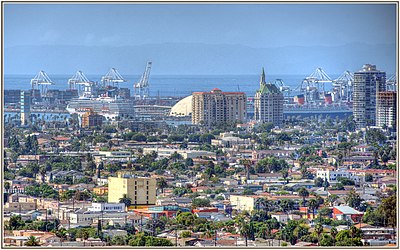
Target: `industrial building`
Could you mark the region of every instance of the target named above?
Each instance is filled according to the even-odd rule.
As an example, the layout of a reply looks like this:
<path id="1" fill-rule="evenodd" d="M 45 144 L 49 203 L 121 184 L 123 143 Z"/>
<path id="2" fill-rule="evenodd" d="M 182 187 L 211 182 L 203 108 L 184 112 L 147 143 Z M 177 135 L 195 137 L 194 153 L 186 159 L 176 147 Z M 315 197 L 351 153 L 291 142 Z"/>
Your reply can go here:
<path id="1" fill-rule="evenodd" d="M 364 128 L 367 126 L 374 126 L 376 122 L 376 111 L 377 93 L 380 92 L 385 91 L 386 79 L 386 73 L 382 71 L 377 70 L 376 65 L 367 64 L 363 66 L 362 70 L 354 73 L 353 105 L 353 113 L 357 128 Z"/>
<path id="2" fill-rule="evenodd" d="M 232 122 L 244 122 L 246 119 L 246 94 L 243 92 L 222 92 L 219 88 L 215 88 L 210 92 L 192 92 L 192 124 L 202 124 L 208 127 L 214 125 Z"/>
<path id="3" fill-rule="evenodd" d="M 396 121 L 397 107 L 396 103 L 397 93 L 393 91 L 386 91 L 382 92 L 379 92 L 377 98 L 376 126 L 383 127 L 385 126 L 389 128 L 395 129 L 396 127 Z"/>
<path id="4" fill-rule="evenodd" d="M 156 179 L 154 178 L 139 177 L 131 173 L 127 172 L 118 172 L 116 177 L 108 177 L 108 202 L 113 203 L 119 203 L 121 198 L 126 194 L 131 200 L 131 206 L 146 205 L 155 205 L 156 201 Z"/>
<path id="5" fill-rule="evenodd" d="M 255 118 L 256 121 L 264 123 L 273 123 L 274 126 L 281 126 L 283 122 L 283 107 L 284 97 L 280 90 L 273 84 L 265 82 L 265 73 L 263 68 L 260 81 L 260 89 L 256 92 L 254 100 Z"/>

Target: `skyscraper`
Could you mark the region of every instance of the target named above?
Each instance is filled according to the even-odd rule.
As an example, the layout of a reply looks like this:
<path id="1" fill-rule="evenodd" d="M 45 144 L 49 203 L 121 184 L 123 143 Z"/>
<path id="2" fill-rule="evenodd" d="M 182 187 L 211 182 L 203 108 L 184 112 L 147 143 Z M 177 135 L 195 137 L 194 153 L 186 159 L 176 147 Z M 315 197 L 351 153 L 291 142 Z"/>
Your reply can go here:
<path id="1" fill-rule="evenodd" d="M 21 125 L 23 126 L 27 125 L 30 121 L 30 107 L 31 97 L 30 92 L 26 91 L 21 91 L 20 94 L 20 113 Z"/>
<path id="2" fill-rule="evenodd" d="M 284 99 L 283 95 L 277 87 L 273 84 L 265 82 L 265 73 L 263 68 L 260 81 L 260 89 L 256 92 L 254 100 L 255 120 L 264 123 L 273 123 L 274 126 L 281 126 L 283 121 L 283 103 Z"/>
<path id="3" fill-rule="evenodd" d="M 377 112 L 376 116 L 377 118 L 376 122 L 376 126 L 383 127 L 385 126 L 389 128 L 395 129 L 396 127 L 396 112 L 397 114 L 396 95 L 397 93 L 393 91 L 387 91 L 383 92 L 379 92 L 377 98 Z"/>
<path id="4" fill-rule="evenodd" d="M 353 113 L 357 128 L 364 128 L 367 126 L 374 126 L 376 123 L 376 108 L 377 98 L 378 92 L 385 91 L 386 73 L 382 71 L 377 70 L 375 65 L 367 64 L 363 66 L 362 70 L 354 73 L 354 79 L 353 102 Z"/>
<path id="5" fill-rule="evenodd" d="M 210 126 L 224 123 L 235 122 L 244 122 L 246 118 L 246 94 L 243 92 L 222 92 L 219 88 L 215 88 L 210 92 L 193 92 L 192 97 L 192 124 L 203 124 L 209 127 Z"/>

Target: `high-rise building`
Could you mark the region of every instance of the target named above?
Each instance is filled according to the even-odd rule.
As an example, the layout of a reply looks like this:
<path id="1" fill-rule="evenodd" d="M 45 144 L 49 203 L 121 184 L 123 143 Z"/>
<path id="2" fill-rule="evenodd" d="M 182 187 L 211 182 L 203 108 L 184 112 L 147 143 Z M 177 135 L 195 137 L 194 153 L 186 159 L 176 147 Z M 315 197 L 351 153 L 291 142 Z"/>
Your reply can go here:
<path id="1" fill-rule="evenodd" d="M 81 117 L 82 122 L 81 123 L 81 127 L 85 128 L 89 128 L 98 126 L 102 126 L 102 123 L 104 118 L 103 116 L 98 114 L 91 109 L 88 109 L 88 110 L 86 113 L 82 114 L 82 119 Z"/>
<path id="2" fill-rule="evenodd" d="M 256 92 L 254 100 L 255 120 L 264 123 L 273 123 L 274 126 L 281 126 L 283 122 L 283 105 L 284 99 L 283 95 L 277 87 L 276 85 L 269 83 L 265 83 L 265 73 L 263 68 L 260 81 L 260 89 Z"/>
<path id="3" fill-rule="evenodd" d="M 201 124 L 205 125 L 209 127 L 213 125 L 232 122 L 244 122 L 246 118 L 246 94 L 243 92 L 222 92 L 219 88 L 215 88 L 210 92 L 194 92 L 192 95 L 192 124 Z"/>
<path id="4" fill-rule="evenodd" d="M 374 126 L 376 122 L 376 107 L 377 93 L 385 90 L 386 77 L 386 73 L 382 71 L 377 70 L 375 65 L 367 64 L 363 66 L 362 70 L 354 73 L 353 105 L 353 113 L 357 128 L 364 128 L 367 126 Z"/>
<path id="5" fill-rule="evenodd" d="M 131 173 L 127 172 L 118 172 L 116 177 L 108 177 L 108 202 L 113 203 L 120 203 L 120 199 L 126 194 L 127 197 L 131 199 L 131 205 L 155 205 L 156 201 L 156 179 L 154 178 L 138 177 Z"/>
<path id="6" fill-rule="evenodd" d="M 27 125 L 30 121 L 30 111 L 31 95 L 29 91 L 21 91 L 20 94 L 20 111 L 21 125 L 23 126 Z"/>
<path id="7" fill-rule="evenodd" d="M 379 92 L 377 98 L 376 126 L 383 127 L 385 126 L 389 128 L 395 129 L 396 127 L 396 119 L 397 107 L 396 103 L 397 93 L 393 91 L 386 91 L 382 92 Z"/>

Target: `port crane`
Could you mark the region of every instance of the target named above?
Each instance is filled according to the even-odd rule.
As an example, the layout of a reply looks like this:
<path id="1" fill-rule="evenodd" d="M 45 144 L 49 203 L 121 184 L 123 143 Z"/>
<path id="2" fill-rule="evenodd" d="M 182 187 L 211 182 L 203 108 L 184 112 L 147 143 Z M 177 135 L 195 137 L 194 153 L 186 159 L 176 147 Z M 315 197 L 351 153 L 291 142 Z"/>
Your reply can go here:
<path id="1" fill-rule="evenodd" d="M 82 71 L 78 70 L 75 75 L 68 80 L 68 84 L 71 90 L 74 90 L 78 88 L 79 94 L 85 97 L 91 97 L 92 95 L 93 87 L 95 83 L 91 81 L 86 77 Z M 82 90 L 81 86 L 83 86 L 83 92 L 82 94 Z"/>
<path id="2" fill-rule="evenodd" d="M 147 62 L 147 64 L 145 70 L 140 79 L 139 82 L 135 83 L 134 84 L 134 93 L 135 99 L 139 100 L 143 100 L 147 97 L 149 97 L 149 81 L 150 71 L 152 66 L 152 62 Z"/>
<path id="3" fill-rule="evenodd" d="M 32 90 L 39 89 L 41 93 L 42 96 L 46 96 L 47 94 L 49 84 L 50 85 L 54 85 L 54 83 L 43 70 L 41 71 L 39 71 L 39 72 L 31 81 Z"/>
<path id="4" fill-rule="evenodd" d="M 320 98 L 319 94 L 325 92 L 325 83 L 330 83 L 334 82 L 331 79 L 325 72 L 322 68 L 318 67 L 314 72 L 304 79 L 300 85 L 296 90 L 300 90 L 301 92 L 305 93 L 305 97 L 307 102 L 309 101 L 321 99 Z"/>
<path id="5" fill-rule="evenodd" d="M 386 81 L 386 87 L 387 91 L 396 91 L 397 87 L 396 75 L 393 75 L 389 77 Z"/>
<path id="6" fill-rule="evenodd" d="M 111 68 L 109 72 L 104 76 L 101 79 L 103 86 L 104 87 L 112 86 L 113 87 L 117 86 L 118 88 L 118 84 L 121 83 L 127 82 L 115 68 Z"/>
<path id="7" fill-rule="evenodd" d="M 340 100 L 349 102 L 352 101 L 353 84 L 354 80 L 354 74 L 349 71 L 345 71 L 344 73 L 332 82 L 333 90 L 338 93 L 339 93 L 339 96 Z"/>
<path id="8" fill-rule="evenodd" d="M 275 85 L 279 88 L 279 89 L 284 95 L 285 96 L 290 96 L 291 92 L 291 88 L 285 84 L 283 80 L 281 79 L 274 79 L 276 80 L 272 83 Z"/>

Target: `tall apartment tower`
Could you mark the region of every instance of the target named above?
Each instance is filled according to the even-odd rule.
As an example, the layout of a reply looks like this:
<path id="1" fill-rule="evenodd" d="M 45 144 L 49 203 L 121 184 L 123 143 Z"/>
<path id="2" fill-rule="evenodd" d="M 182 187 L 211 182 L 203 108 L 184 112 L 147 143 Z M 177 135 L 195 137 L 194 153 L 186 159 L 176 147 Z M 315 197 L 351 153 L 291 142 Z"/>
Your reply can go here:
<path id="1" fill-rule="evenodd" d="M 125 193 L 131 200 L 131 205 L 155 205 L 156 201 L 156 179 L 152 178 L 138 177 L 131 173 L 127 172 L 118 172 L 116 177 L 108 177 L 108 203 L 119 203 L 120 197 L 121 199 Z"/>
<path id="2" fill-rule="evenodd" d="M 234 122 L 244 122 L 246 118 L 246 94 L 243 92 L 222 92 L 219 88 L 215 88 L 210 92 L 192 92 L 192 124 L 202 124 L 208 127 L 219 124 L 223 123 Z"/>
<path id="3" fill-rule="evenodd" d="M 382 71 L 377 70 L 375 65 L 367 64 L 363 66 L 362 70 L 354 73 L 353 105 L 353 113 L 355 121 L 357 128 L 364 128 L 367 126 L 374 126 L 376 122 L 376 105 L 378 92 L 385 91 L 386 79 L 386 73 Z"/>
<path id="4" fill-rule="evenodd" d="M 30 120 L 30 111 L 31 95 L 29 91 L 21 91 L 20 94 L 20 113 L 21 125 L 24 126 L 29 124 Z"/>
<path id="5" fill-rule="evenodd" d="M 265 82 L 265 73 L 263 68 L 260 81 L 260 86 L 259 90 L 255 94 L 254 102 L 255 120 L 264 123 L 273 123 L 274 126 L 281 126 L 283 122 L 283 105 L 284 99 L 283 95 L 277 87 L 273 84 Z"/>
<path id="6" fill-rule="evenodd" d="M 385 91 L 383 92 L 379 92 L 377 98 L 376 126 L 383 127 L 385 126 L 392 129 L 396 129 L 396 121 L 397 107 L 396 103 L 397 93 L 393 91 Z"/>

